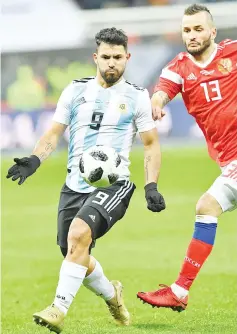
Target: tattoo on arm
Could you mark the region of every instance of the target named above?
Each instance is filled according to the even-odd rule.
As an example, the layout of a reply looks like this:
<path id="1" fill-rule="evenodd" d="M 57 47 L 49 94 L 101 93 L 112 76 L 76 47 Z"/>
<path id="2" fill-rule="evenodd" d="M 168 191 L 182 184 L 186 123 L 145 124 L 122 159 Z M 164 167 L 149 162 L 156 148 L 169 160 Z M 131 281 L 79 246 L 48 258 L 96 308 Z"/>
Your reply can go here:
<path id="1" fill-rule="evenodd" d="M 148 180 L 149 174 L 148 176 L 149 172 L 148 174 L 149 169 L 148 166 L 151 160 L 151 156 L 147 156 L 146 158 L 145 156 L 145 173 L 146 181 Z"/>
<path id="2" fill-rule="evenodd" d="M 46 142 L 45 150 L 47 151 L 52 150 L 52 144 L 50 142 Z"/>
<path id="3" fill-rule="evenodd" d="M 45 146 L 43 148 L 44 151 L 39 154 L 39 158 L 41 162 L 47 158 L 54 149 L 52 143 L 48 142 L 45 142 Z"/>
<path id="4" fill-rule="evenodd" d="M 170 100 L 169 96 L 168 95 L 168 94 L 163 91 L 158 91 L 154 94 L 156 94 L 157 97 L 158 95 L 160 102 L 161 100 L 162 105 L 161 108 L 163 108 Z"/>

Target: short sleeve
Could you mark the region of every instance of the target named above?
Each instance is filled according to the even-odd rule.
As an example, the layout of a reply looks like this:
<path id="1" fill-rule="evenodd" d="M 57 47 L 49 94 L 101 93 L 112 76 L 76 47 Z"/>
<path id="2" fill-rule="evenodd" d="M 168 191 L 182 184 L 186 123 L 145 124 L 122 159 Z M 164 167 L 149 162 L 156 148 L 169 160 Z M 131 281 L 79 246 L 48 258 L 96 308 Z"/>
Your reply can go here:
<path id="1" fill-rule="evenodd" d="M 60 123 L 67 125 L 69 125 L 71 108 L 72 101 L 73 95 L 73 85 L 71 84 L 64 89 L 58 101 L 55 113 L 54 112 L 53 120 Z"/>
<path id="2" fill-rule="evenodd" d="M 180 93 L 182 90 L 183 79 L 179 73 L 179 64 L 177 60 L 171 62 L 163 69 L 158 82 L 155 87 L 154 92 L 161 91 L 165 92 L 169 97 L 171 101 L 178 93 Z"/>
<path id="3" fill-rule="evenodd" d="M 138 130 L 138 132 L 143 132 L 148 131 L 154 128 L 155 128 L 155 123 L 152 118 L 152 111 L 151 102 L 148 91 L 145 88 L 145 90 L 141 92 L 138 101 L 136 118 L 135 119 L 135 123 Z"/>

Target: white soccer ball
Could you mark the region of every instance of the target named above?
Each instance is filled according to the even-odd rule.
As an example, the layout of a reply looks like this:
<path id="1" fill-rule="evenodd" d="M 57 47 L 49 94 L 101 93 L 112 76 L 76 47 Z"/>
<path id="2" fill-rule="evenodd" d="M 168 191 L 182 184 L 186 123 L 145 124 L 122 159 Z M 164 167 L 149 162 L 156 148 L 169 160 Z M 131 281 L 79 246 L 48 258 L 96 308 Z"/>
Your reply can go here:
<path id="1" fill-rule="evenodd" d="M 80 158 L 79 163 L 79 170 L 84 180 L 89 184 L 96 187 L 105 187 L 111 185 L 116 182 L 119 177 L 119 168 L 121 161 L 121 159 L 119 155 L 113 148 L 100 145 L 94 146 L 88 150 L 83 152 Z"/>

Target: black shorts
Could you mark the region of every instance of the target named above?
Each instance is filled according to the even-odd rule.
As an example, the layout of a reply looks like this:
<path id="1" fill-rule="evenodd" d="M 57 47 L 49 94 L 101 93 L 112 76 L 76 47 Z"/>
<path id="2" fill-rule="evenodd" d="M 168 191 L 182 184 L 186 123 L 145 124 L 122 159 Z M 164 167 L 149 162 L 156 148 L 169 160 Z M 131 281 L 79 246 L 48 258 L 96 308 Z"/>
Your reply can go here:
<path id="1" fill-rule="evenodd" d="M 111 186 L 104 188 L 98 188 L 91 193 L 78 193 L 68 188 L 66 184 L 62 187 L 58 210 L 58 220 L 57 243 L 61 248 L 67 248 L 67 238 L 70 225 L 72 221 L 76 216 L 82 219 L 91 227 L 93 243 L 92 247 L 94 246 L 95 240 L 99 238 L 109 231 L 110 228 L 119 220 L 123 217 L 128 207 L 131 198 L 136 187 L 132 182 L 123 180 L 124 181 L 118 181 Z"/>

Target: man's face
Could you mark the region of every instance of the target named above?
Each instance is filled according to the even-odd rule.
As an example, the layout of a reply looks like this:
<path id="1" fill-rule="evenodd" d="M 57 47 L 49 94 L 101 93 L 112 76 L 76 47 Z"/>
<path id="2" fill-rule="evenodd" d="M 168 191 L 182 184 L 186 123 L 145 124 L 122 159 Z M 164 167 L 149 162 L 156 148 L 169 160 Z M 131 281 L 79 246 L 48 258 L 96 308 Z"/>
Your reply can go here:
<path id="1" fill-rule="evenodd" d="M 98 48 L 97 53 L 94 53 L 94 60 L 97 65 L 97 71 L 99 71 L 102 77 L 107 84 L 114 84 L 120 79 L 123 74 L 125 70 L 127 61 L 130 57 L 130 54 L 126 52 L 124 46 L 120 45 L 112 45 L 102 42 Z"/>
<path id="2" fill-rule="evenodd" d="M 200 12 L 193 15 L 184 15 L 182 22 L 182 38 L 187 50 L 190 54 L 194 56 L 196 55 L 200 55 L 206 51 L 209 47 L 216 36 L 216 30 L 212 23 L 210 15 L 206 12 Z"/>

